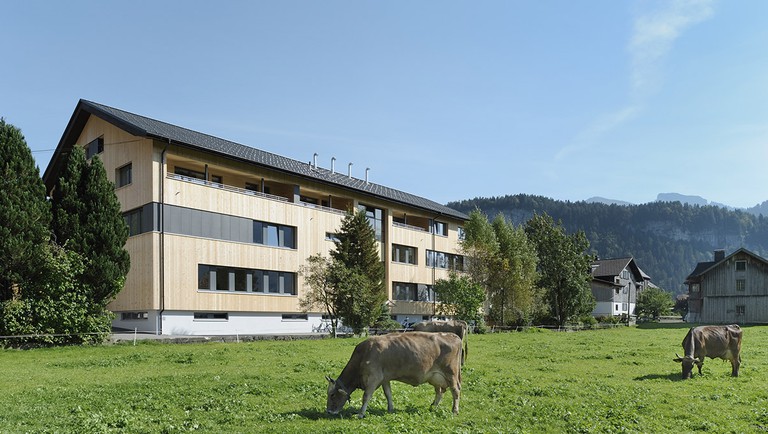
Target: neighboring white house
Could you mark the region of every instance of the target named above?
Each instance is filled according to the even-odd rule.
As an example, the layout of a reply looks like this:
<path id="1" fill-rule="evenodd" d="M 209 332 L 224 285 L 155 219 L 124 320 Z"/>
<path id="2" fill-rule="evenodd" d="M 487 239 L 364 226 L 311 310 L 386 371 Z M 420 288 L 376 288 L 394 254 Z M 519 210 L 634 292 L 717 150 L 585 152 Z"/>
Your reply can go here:
<path id="1" fill-rule="evenodd" d="M 596 305 L 592 313 L 594 317 L 633 315 L 638 294 L 640 292 L 652 284 L 649 276 L 638 267 L 633 257 L 597 260 L 592 263 L 592 274 L 591 289 L 596 301 Z"/>

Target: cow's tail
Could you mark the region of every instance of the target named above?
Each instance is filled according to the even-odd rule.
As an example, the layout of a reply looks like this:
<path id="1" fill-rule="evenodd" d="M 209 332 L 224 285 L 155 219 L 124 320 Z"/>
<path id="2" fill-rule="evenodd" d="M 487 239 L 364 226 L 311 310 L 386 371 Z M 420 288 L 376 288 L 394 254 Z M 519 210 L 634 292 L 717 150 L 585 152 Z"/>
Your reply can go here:
<path id="1" fill-rule="evenodd" d="M 466 336 L 465 335 L 464 344 L 464 350 L 462 358 L 462 365 L 468 356 L 468 340 Z"/>

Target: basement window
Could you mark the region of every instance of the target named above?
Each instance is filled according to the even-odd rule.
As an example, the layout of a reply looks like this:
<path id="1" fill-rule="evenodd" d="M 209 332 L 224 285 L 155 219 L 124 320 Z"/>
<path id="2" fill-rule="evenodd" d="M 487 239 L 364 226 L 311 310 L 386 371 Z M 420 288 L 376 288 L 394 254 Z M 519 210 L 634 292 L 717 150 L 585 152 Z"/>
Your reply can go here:
<path id="1" fill-rule="evenodd" d="M 228 321 L 228 313 L 216 312 L 196 312 L 193 314 L 194 320 L 201 320 L 222 321 Z"/>

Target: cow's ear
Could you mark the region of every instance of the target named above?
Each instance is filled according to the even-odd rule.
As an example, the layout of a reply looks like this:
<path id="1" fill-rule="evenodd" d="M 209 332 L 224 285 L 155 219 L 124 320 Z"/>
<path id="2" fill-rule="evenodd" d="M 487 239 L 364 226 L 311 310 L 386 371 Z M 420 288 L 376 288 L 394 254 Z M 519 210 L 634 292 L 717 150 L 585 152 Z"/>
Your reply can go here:
<path id="1" fill-rule="evenodd" d="M 335 380 L 330 377 L 331 376 L 326 376 L 326 378 L 329 382 L 333 384 L 334 382 L 335 384 Z"/>
<path id="2" fill-rule="evenodd" d="M 673 359 L 674 362 L 681 362 L 684 360 L 682 359 L 678 357 L 678 358 Z"/>

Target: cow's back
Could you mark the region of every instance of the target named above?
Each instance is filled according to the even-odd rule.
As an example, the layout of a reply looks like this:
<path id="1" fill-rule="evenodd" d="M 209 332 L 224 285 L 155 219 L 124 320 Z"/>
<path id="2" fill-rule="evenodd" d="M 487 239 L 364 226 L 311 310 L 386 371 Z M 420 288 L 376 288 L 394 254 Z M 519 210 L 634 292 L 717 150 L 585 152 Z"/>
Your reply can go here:
<path id="1" fill-rule="evenodd" d="M 460 369 L 461 340 L 457 335 L 450 333 L 411 332 L 400 334 L 393 334 L 371 337 L 362 343 L 361 355 L 366 354 L 358 361 L 363 384 L 368 384 L 368 378 L 382 376 L 384 380 L 394 380 L 404 382 L 415 386 L 427 382 L 434 375 L 448 377 L 459 375 Z"/>
<path id="2" fill-rule="evenodd" d="M 720 358 L 728 360 L 735 357 L 739 357 L 741 343 L 742 331 L 738 325 L 731 325 L 727 326 L 701 326 L 692 328 L 689 334 L 695 348 L 693 356 L 701 360 L 705 357 L 714 358 Z M 688 335 L 684 341 L 688 340 Z"/>

